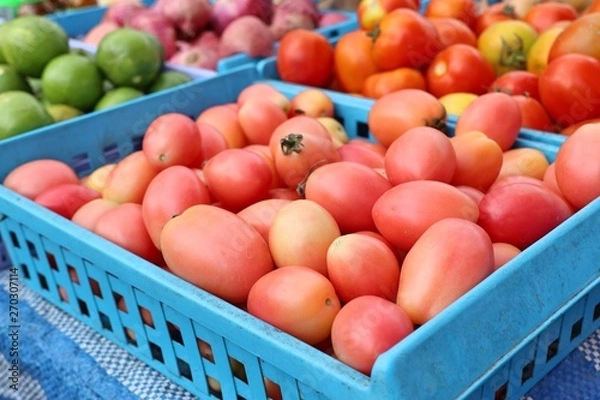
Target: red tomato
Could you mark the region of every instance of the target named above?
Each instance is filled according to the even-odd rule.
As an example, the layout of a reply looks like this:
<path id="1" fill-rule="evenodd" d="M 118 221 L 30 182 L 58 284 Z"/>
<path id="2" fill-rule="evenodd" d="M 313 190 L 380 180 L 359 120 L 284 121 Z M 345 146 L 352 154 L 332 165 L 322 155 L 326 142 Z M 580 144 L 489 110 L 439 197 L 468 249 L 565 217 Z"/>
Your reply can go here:
<path id="1" fill-rule="evenodd" d="M 201 204 L 209 204 L 211 200 L 210 193 L 204 184 L 193 170 L 184 166 L 172 166 L 161 171 L 150 183 L 145 193 L 142 203 L 142 212 L 144 223 L 154 245 L 160 250 L 160 235 L 163 227 L 170 219 L 179 215 L 192 205 Z"/>
<path id="2" fill-rule="evenodd" d="M 390 12 L 384 17 L 373 35 L 372 57 L 375 64 L 381 71 L 388 71 L 403 67 L 416 68 L 426 67 L 442 48 L 441 42 L 435 26 L 426 18 L 416 11 L 406 8 L 401 8 Z"/>
<path id="3" fill-rule="evenodd" d="M 600 61 L 592 57 L 580 54 L 566 54 L 550 62 L 539 78 L 539 87 L 541 102 L 554 122 L 562 128 L 584 120 L 600 117 L 600 80 L 595 78 L 600 75 Z"/>
<path id="4" fill-rule="evenodd" d="M 561 56 L 574 53 L 586 55 L 600 60 L 600 45 L 597 32 L 600 28 L 600 13 L 594 13 L 582 16 L 571 22 L 566 26 L 556 38 L 553 43 L 548 54 L 548 61 L 549 63 Z"/>
<path id="5" fill-rule="evenodd" d="M 426 81 L 424 75 L 420 70 L 413 68 L 402 67 L 393 70 L 375 73 L 370 75 L 364 82 L 362 94 L 367 97 L 377 99 L 387 94 L 404 89 L 415 89 L 426 90 Z"/>
<path id="6" fill-rule="evenodd" d="M 474 188 L 470 186 L 462 185 L 456 185 L 456 187 L 464 193 L 466 194 L 474 201 L 478 204 L 483 198 L 485 194 L 485 193 L 478 189 Z"/>
<path id="7" fill-rule="evenodd" d="M 372 40 L 368 33 L 359 29 L 342 35 L 335 46 L 334 53 L 335 65 L 334 65 L 336 77 L 344 92 L 358 94 L 362 93 L 365 80 L 371 75 L 378 71 L 377 67 L 372 60 L 371 53 Z"/>
<path id="8" fill-rule="evenodd" d="M 547 29 L 559 21 L 575 21 L 578 17 L 578 13 L 574 6 L 568 3 L 556 1 L 550 1 L 544 3 L 534 4 L 526 13 L 523 20 L 531 25 L 536 31 L 540 33 Z"/>
<path id="9" fill-rule="evenodd" d="M 456 156 L 449 138 L 439 130 L 429 127 L 416 127 L 407 130 L 404 134 L 392 142 L 385 156 L 385 169 L 387 177 L 393 185 L 416 180 L 434 180 L 449 183 L 453 176 L 456 166 Z"/>
<path id="10" fill-rule="evenodd" d="M 484 192 L 490 187 L 497 178 L 502 166 L 503 160 L 503 151 L 497 143 L 482 132 L 478 131 L 471 131 L 453 137 L 449 140 L 455 152 L 456 162 L 456 167 L 450 183 L 456 186 L 469 186 Z"/>
<path id="11" fill-rule="evenodd" d="M 556 180 L 561 192 L 569 202 L 577 209 L 582 208 L 600 196 L 600 160 L 598 156 L 600 149 L 600 124 L 589 124 L 581 127 L 568 137 L 558 151 L 555 163 Z"/>
<path id="12" fill-rule="evenodd" d="M 397 294 L 400 266 L 396 255 L 385 242 L 375 237 L 366 235 L 362 233 L 350 233 L 339 237 L 332 242 L 327 253 L 327 266 L 328 276 L 333 285 L 342 303 L 346 303 L 357 297 L 364 295 L 374 295 L 394 302 Z"/>
<path id="13" fill-rule="evenodd" d="M 508 150 L 503 153 L 502 167 L 498 175 L 498 181 L 508 176 L 525 176 L 541 180 L 549 164 L 549 163 L 544 153 L 540 150 L 528 147 L 521 147 Z"/>
<path id="14" fill-rule="evenodd" d="M 474 222 L 458 218 L 446 218 L 431 225 L 408 252 L 403 263 L 400 278 L 398 294 L 396 303 L 407 312 L 414 324 L 421 325 L 430 320 L 492 273 L 494 269 L 494 258 L 492 242 L 486 232 Z"/>
<path id="15" fill-rule="evenodd" d="M 521 253 L 521 250 L 515 246 L 507 243 L 496 242 L 493 243 L 494 259 L 494 270 L 498 269 L 504 265 L 509 261 Z"/>
<path id="16" fill-rule="evenodd" d="M 428 91 L 438 98 L 450 93 L 462 92 L 471 93 L 479 95 L 487 92 L 490 85 L 495 79 L 496 75 L 492 66 L 475 47 L 461 43 L 451 45 L 438 53 L 431 63 L 426 73 Z"/>
<path id="17" fill-rule="evenodd" d="M 247 299 L 249 291 L 256 281 L 275 267 L 267 244 L 256 230 L 239 216 L 229 211 L 210 205 L 196 205 L 187 209 L 183 213 L 167 222 L 161 233 L 161 247 L 167 266 L 175 275 L 229 302 L 237 304 L 244 303 Z"/>
<path id="18" fill-rule="evenodd" d="M 231 103 L 227 104 L 219 105 L 209 107 L 202 111 L 196 119 L 197 124 L 205 123 L 211 125 L 219 131 L 224 137 L 227 143 L 227 148 L 240 148 L 245 146 L 248 142 L 248 140 L 244 133 L 242 128 L 239 123 L 237 116 L 238 110 L 236 103 Z"/>
<path id="19" fill-rule="evenodd" d="M 307 343 L 315 345 L 329 337 L 334 319 L 341 307 L 340 302 L 331 283 L 326 277 L 311 269 L 304 266 L 288 266 L 276 269 L 265 275 L 254 284 L 248 296 L 247 307 L 248 312 L 258 318 Z"/>
<path id="20" fill-rule="evenodd" d="M 374 138 L 385 147 L 389 147 L 392 142 L 411 128 L 421 126 L 428 126 L 439 129 L 445 130 L 446 114 L 444 107 L 436 97 L 426 91 L 415 89 L 405 89 L 391 93 L 376 100 L 369 111 L 368 118 L 368 125 Z"/>
<path id="21" fill-rule="evenodd" d="M 237 104 L 241 107 L 246 101 L 259 98 L 271 101 L 276 104 L 288 115 L 290 100 L 277 89 L 267 83 L 257 82 L 245 87 L 239 94 L 237 100 Z"/>
<path id="22" fill-rule="evenodd" d="M 371 168 L 357 163 L 340 161 L 322 166 L 311 173 L 308 177 L 305 188 L 305 197 L 323 206 L 335 219 L 342 233 L 354 232 L 362 230 L 376 230 L 371 213 L 372 206 L 381 195 L 392 187 L 391 183 Z"/>
<path id="23" fill-rule="evenodd" d="M 272 180 L 271 185 L 271 189 L 280 188 L 281 186 L 281 181 L 276 169 L 273 157 L 271 153 L 270 149 L 268 145 L 256 144 L 252 144 L 244 147 L 243 149 L 254 152 L 262 157 L 269 167 L 271 171 Z"/>
<path id="24" fill-rule="evenodd" d="M 406 312 L 394 303 L 376 296 L 361 296 L 344 305 L 337 315 L 333 323 L 331 331 L 333 349 L 336 356 L 339 360 L 365 374 L 370 375 L 377 358 L 415 330 L 412 323 Z"/>
<path id="25" fill-rule="evenodd" d="M 138 150 L 126 156 L 121 160 L 117 164 L 110 172 L 106 180 L 102 193 L 103 198 L 114 201 L 118 203 L 134 203 L 141 204 L 146 190 L 148 186 L 160 170 L 152 165 L 142 150 Z"/>
<path id="26" fill-rule="evenodd" d="M 269 230 L 273 220 L 278 210 L 292 201 L 291 199 L 270 198 L 268 199 L 262 200 L 252 204 L 238 212 L 237 215 L 239 216 L 256 229 L 267 243 L 269 239 Z"/>
<path id="27" fill-rule="evenodd" d="M 97 198 L 86 203 L 78 208 L 71 218 L 72 222 L 85 228 L 91 231 L 93 231 L 97 219 L 106 211 L 114 208 L 119 204 L 112 201 L 101 198 Z"/>
<path id="28" fill-rule="evenodd" d="M 293 201 L 279 209 L 272 222 L 269 233 L 269 244 L 275 263 L 279 267 L 284 267 L 290 265 L 301 265 L 311 268 L 324 275 L 327 274 L 326 254 L 330 245 L 341 233 L 334 217 L 322 206 L 311 200 L 300 199 Z"/>
<path id="29" fill-rule="evenodd" d="M 341 146 L 337 149 L 342 161 L 346 161 L 355 162 L 373 168 L 384 168 L 384 155 L 370 148 L 355 140 L 351 140 L 351 141 Z"/>
<path id="30" fill-rule="evenodd" d="M 334 105 L 333 101 L 330 97 L 324 90 L 315 88 L 307 88 L 300 91 L 292 97 L 290 104 L 290 109 L 287 116 L 291 117 L 299 115 L 303 115 L 315 118 L 324 117 L 333 117 L 334 113 Z"/>
<path id="31" fill-rule="evenodd" d="M 7 188 L 29 199 L 33 199 L 41 193 L 49 188 L 60 184 L 71 183 L 75 184 L 79 183 L 79 179 L 73 169 L 67 164 L 61 161 L 52 159 L 38 159 L 21 164 L 9 172 L 3 181 L 3 185 Z"/>
<path id="32" fill-rule="evenodd" d="M 162 257 L 160 252 L 154 245 L 144 225 L 142 213 L 142 205 L 134 203 L 123 203 L 101 214 L 95 223 L 93 232 L 150 262 L 157 264 L 162 263 Z"/>
<path id="33" fill-rule="evenodd" d="M 570 207 L 563 199 L 551 190 L 543 185 L 519 182 L 496 186 L 491 188 L 479 204 L 480 212 L 478 223 L 490 236 L 494 242 L 503 242 L 511 244 L 522 250 L 526 248 L 541 238 L 573 214 Z"/>
<path id="34" fill-rule="evenodd" d="M 408 251 L 428 227 L 437 221 L 445 218 L 456 217 L 472 221 L 476 221 L 479 215 L 477 204 L 468 196 L 452 185 L 436 181 L 419 180 L 403 183 L 392 188 L 385 193 L 377 200 L 372 209 L 373 219 L 378 230 L 384 237 L 401 250 Z"/>
<path id="35" fill-rule="evenodd" d="M 318 135 L 325 139 L 332 139 L 328 131 L 323 124 L 319 122 L 316 118 L 301 115 L 292 117 L 280 124 L 272 134 L 269 142 L 269 146 L 272 156 L 274 157 L 276 153 L 281 151 L 281 139 L 292 133 L 309 133 Z"/>
<path id="36" fill-rule="evenodd" d="M 510 95 L 525 95 L 533 98 L 539 101 L 540 100 L 539 89 L 539 76 L 529 71 L 518 70 L 516 71 L 509 71 L 497 77 L 490 85 L 490 91 L 498 91 L 506 93 Z"/>
<path id="37" fill-rule="evenodd" d="M 420 0 L 361 0 L 356 9 L 358 21 L 362 30 L 366 31 L 370 31 L 376 27 L 384 16 L 391 11 L 398 8 L 409 8 L 418 11 L 420 4 Z"/>
<path id="38" fill-rule="evenodd" d="M 425 9 L 424 15 L 429 18 L 436 17 L 442 17 L 453 18 L 461 21 L 472 29 L 475 26 L 477 17 L 477 3 L 473 0 L 430 0 Z"/>
<path id="39" fill-rule="evenodd" d="M 486 28 L 495 23 L 501 21 L 516 19 L 517 17 L 512 7 L 503 2 L 499 2 L 491 5 L 481 13 L 477 15 L 477 16 L 474 28 L 475 36 L 479 36 Z"/>
<path id="40" fill-rule="evenodd" d="M 283 81 L 310 86 L 325 87 L 330 83 L 333 75 L 334 53 L 332 45 L 328 42 L 327 38 L 320 33 L 315 31 L 303 29 L 296 29 L 287 33 L 281 38 L 277 51 L 276 64 L 279 75 Z"/>
<path id="41" fill-rule="evenodd" d="M 176 165 L 182 165 L 189 166 L 201 155 L 201 138 L 196 124 L 192 119 L 183 114 L 175 113 L 168 113 L 160 116 L 153 120 L 146 130 L 145 134 L 142 141 L 142 149 L 150 164 L 155 168 L 162 169 Z"/>
<path id="42" fill-rule="evenodd" d="M 201 140 L 201 148 L 202 148 L 200 156 L 192 163 L 192 167 L 201 168 L 204 162 L 219 152 L 228 148 L 229 147 L 226 137 L 216 128 L 208 123 L 198 122 L 197 123 Z"/>
<path id="43" fill-rule="evenodd" d="M 475 47 L 477 47 L 477 37 L 471 28 L 461 20 L 450 17 L 430 17 L 428 18 L 431 22 L 435 26 L 443 48 L 445 48 L 453 44 L 461 43 Z"/>
<path id="44" fill-rule="evenodd" d="M 560 133 L 564 135 L 568 136 L 572 134 L 583 125 L 594 123 L 600 123 L 600 117 L 596 118 L 581 121 L 577 123 L 573 124 L 570 125 L 560 130 Z"/>
<path id="45" fill-rule="evenodd" d="M 268 99 L 264 98 L 247 99 L 240 107 L 237 116 L 239 124 L 248 140 L 249 144 L 268 144 L 271 136 L 277 126 L 287 120 L 287 116 L 280 106 Z"/>
<path id="46" fill-rule="evenodd" d="M 464 133 L 476 130 L 484 133 L 489 137 L 498 143 L 503 151 L 507 150 L 513 146 L 521 128 L 522 120 L 520 108 L 516 102 L 510 95 L 499 92 L 493 92 L 481 95 L 470 104 L 463 112 L 458 119 L 455 129 L 455 135 L 458 136 Z"/>
<path id="47" fill-rule="evenodd" d="M 555 130 L 551 120 L 543 105 L 537 100 L 535 98 L 524 95 L 513 95 L 512 97 L 517 103 L 521 111 L 522 121 L 522 127 L 532 129 L 544 131 L 554 132 Z"/>
<path id="48" fill-rule="evenodd" d="M 563 196 L 557 183 L 555 170 L 556 164 L 557 163 L 553 162 L 548 165 L 542 179 L 544 184 L 554 191 L 562 196 Z"/>
<path id="49" fill-rule="evenodd" d="M 203 169 L 206 183 L 211 194 L 226 208 L 234 211 L 238 211 L 257 201 L 267 198 L 272 182 L 272 173 L 270 167 L 260 155 L 248 150 L 230 148 L 217 154 L 207 161 Z"/>
<path id="50" fill-rule="evenodd" d="M 62 183 L 51 187 L 45 190 L 35 197 L 34 201 L 39 204 L 64 217 L 70 219 L 81 206 L 93 200 L 101 197 L 100 193 L 78 183 Z"/>

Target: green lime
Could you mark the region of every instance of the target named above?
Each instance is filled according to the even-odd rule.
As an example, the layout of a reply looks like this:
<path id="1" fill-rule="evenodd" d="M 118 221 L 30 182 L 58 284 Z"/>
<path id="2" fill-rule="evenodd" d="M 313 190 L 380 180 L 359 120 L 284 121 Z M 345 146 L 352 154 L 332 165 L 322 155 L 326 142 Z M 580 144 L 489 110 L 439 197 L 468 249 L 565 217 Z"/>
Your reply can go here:
<path id="1" fill-rule="evenodd" d="M 92 110 L 97 101 L 103 96 L 103 78 L 100 71 L 94 62 L 85 56 L 73 53 L 68 53 L 57 57 L 50 62 L 44 70 L 41 80 L 43 96 L 52 104 L 63 104 L 68 105 L 85 112 Z"/>
<path id="2" fill-rule="evenodd" d="M 154 81 L 148 89 L 148 93 L 153 93 L 171 88 L 191 81 L 192 79 L 188 76 L 178 71 L 165 71 L 160 73 L 156 80 Z"/>
<path id="3" fill-rule="evenodd" d="M 52 59 L 69 51 L 68 36 L 61 26 L 54 22 L 41 16 L 24 16 L 11 21 L 3 30 L 1 43 L 3 56 L 8 64 L 12 65 L 23 75 L 37 78 L 41 76 L 45 67 Z"/>
<path id="4" fill-rule="evenodd" d="M 83 112 L 71 106 L 63 104 L 49 104 L 45 106 L 46 111 L 52 118 L 55 122 L 59 122 L 73 118 L 79 116 L 83 114 Z"/>
<path id="5" fill-rule="evenodd" d="M 144 96 L 144 93 L 137 89 L 129 87 L 122 86 L 111 90 L 105 93 L 103 97 L 99 100 L 94 109 L 96 111 L 102 110 L 113 107 L 122 103 Z"/>
<path id="6" fill-rule="evenodd" d="M 21 91 L 9 91 L 0 94 L 0 140 L 4 139 L 36 129 L 50 124 L 54 122 L 45 110 L 41 103 L 31 94 Z"/>
<path id="7" fill-rule="evenodd" d="M 107 78 L 116 86 L 127 86 L 139 89 L 144 89 L 156 79 L 163 66 L 163 58 L 160 44 L 157 46 L 157 39 L 149 33 L 128 28 L 121 28 L 106 34 L 99 44 L 96 55 L 96 62 Z"/>
<path id="8" fill-rule="evenodd" d="M 6 64 L 0 64 L 0 93 L 13 90 L 18 90 L 27 92 L 32 94 L 32 89 L 28 82 L 26 78 L 17 72 L 14 67 Z"/>
<path id="9" fill-rule="evenodd" d="M 3 54 L 2 47 L 2 43 L 4 39 L 5 32 L 10 22 L 0 23 L 0 63 L 6 63 L 6 60 Z"/>

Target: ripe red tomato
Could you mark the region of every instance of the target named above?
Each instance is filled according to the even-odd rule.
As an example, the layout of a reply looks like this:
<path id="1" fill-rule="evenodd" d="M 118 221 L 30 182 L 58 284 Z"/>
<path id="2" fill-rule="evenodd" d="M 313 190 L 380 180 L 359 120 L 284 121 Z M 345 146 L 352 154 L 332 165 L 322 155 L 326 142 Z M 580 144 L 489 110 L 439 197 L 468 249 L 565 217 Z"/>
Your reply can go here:
<path id="1" fill-rule="evenodd" d="M 327 164 L 313 171 L 308 177 L 305 187 L 305 197 L 323 206 L 335 219 L 342 233 L 354 232 L 364 230 L 376 230 L 371 213 L 371 209 L 376 200 L 385 192 L 392 187 L 392 184 L 373 169 L 362 164 L 346 161 L 341 161 Z"/>
<path id="2" fill-rule="evenodd" d="M 472 29 L 475 26 L 477 18 L 477 3 L 473 0 L 430 0 L 425 9 L 424 14 L 427 18 L 438 17 L 442 17 L 453 18 L 463 22 Z"/>
<path id="3" fill-rule="evenodd" d="M 427 84 L 423 74 L 419 69 L 402 67 L 397 69 L 371 74 L 365 81 L 363 87 L 362 94 L 367 97 L 377 99 L 395 91 L 406 89 L 415 89 L 426 90 Z"/>
<path id="4" fill-rule="evenodd" d="M 307 343 L 315 345 L 330 337 L 331 329 L 335 317 L 341 309 L 340 301 L 331 282 L 323 275 L 307 267 L 299 265 L 292 265 L 275 269 L 258 280 L 252 287 L 248 296 L 247 307 L 248 312 L 258 318 Z"/>
<path id="5" fill-rule="evenodd" d="M 427 66 L 435 56 L 443 48 L 438 33 L 434 25 L 426 18 L 416 11 L 406 8 L 401 8 L 388 13 L 381 21 L 378 28 L 373 33 L 372 57 L 374 62 L 380 70 L 385 71 L 393 70 L 401 67 L 418 68 Z"/>
<path id="6" fill-rule="evenodd" d="M 354 139 L 344 144 L 338 148 L 338 153 L 340 154 L 341 160 L 339 161 L 349 161 L 362 164 L 372 168 L 384 168 L 384 154 L 377 152 L 360 140 Z"/>
<path id="7" fill-rule="evenodd" d="M 343 90 L 348 93 L 358 94 L 362 93 L 365 80 L 371 75 L 378 71 L 377 67 L 373 61 L 371 55 L 372 40 L 364 30 L 355 30 L 341 36 L 334 49 L 335 67 L 335 75 Z"/>
<path id="8" fill-rule="evenodd" d="M 430 93 L 417 89 L 405 89 L 388 94 L 376 100 L 369 111 L 368 122 L 373 137 L 385 147 L 389 147 L 394 140 L 404 134 L 408 129 L 419 126 L 428 126 L 439 129 L 445 130 L 446 124 L 446 112 L 444 107 L 437 98 Z"/>
<path id="9" fill-rule="evenodd" d="M 537 100 L 535 98 L 524 95 L 512 95 L 513 99 L 517 102 L 521 110 L 522 120 L 522 127 L 532 129 L 551 132 L 555 131 L 553 124 L 547 112 L 541 103 Z"/>
<path id="10" fill-rule="evenodd" d="M 495 80 L 496 74 L 492 66 L 475 47 L 461 43 L 448 46 L 437 54 L 429 66 L 426 73 L 428 91 L 438 98 L 450 93 L 462 92 L 471 93 L 479 95 L 487 92 L 491 83 Z"/>
<path id="11" fill-rule="evenodd" d="M 359 297 L 344 305 L 335 318 L 331 330 L 331 337 L 334 353 L 339 360 L 351 366 L 366 375 L 370 375 L 376 360 L 379 356 L 413 332 L 414 327 L 407 313 L 391 301 L 375 296 L 368 296 Z"/>
<path id="12" fill-rule="evenodd" d="M 506 93 L 510 95 L 526 95 L 540 101 L 539 88 L 539 76 L 529 71 L 517 70 L 507 72 L 497 77 L 490 85 L 490 92 L 494 91 L 498 91 Z"/>
<path id="13" fill-rule="evenodd" d="M 35 197 L 34 201 L 46 208 L 68 219 L 70 219 L 81 206 L 95 199 L 102 198 L 100 193 L 79 183 L 62 183 L 51 187 L 45 190 Z"/>
<path id="14" fill-rule="evenodd" d="M 292 201 L 291 199 L 273 198 L 269 198 L 257 202 L 250 205 L 237 213 L 238 215 L 258 231 L 266 242 L 268 242 L 269 230 L 272 222 L 278 210 Z"/>
<path id="15" fill-rule="evenodd" d="M 421 325 L 428 321 L 491 274 L 494 269 L 494 259 L 492 243 L 487 233 L 473 221 L 450 217 L 435 222 L 424 232 L 408 252 L 403 263 L 400 278 L 398 294 L 396 303 L 407 312 L 414 324 Z"/>
<path id="16" fill-rule="evenodd" d="M 575 21 L 578 17 L 578 13 L 574 6 L 568 3 L 552 1 L 536 4 L 535 4 L 528 10 L 523 18 L 523 20 L 531 25 L 539 34 L 559 21 Z"/>
<path id="17" fill-rule="evenodd" d="M 79 183 L 79 179 L 73 169 L 67 164 L 61 161 L 52 159 L 40 159 L 24 163 L 14 168 L 7 174 L 2 183 L 5 187 L 29 199 L 33 199 L 47 189 L 53 186 L 65 183 Z"/>
<path id="18" fill-rule="evenodd" d="M 287 115 L 280 106 L 271 100 L 263 98 L 255 98 L 247 100 L 241 105 L 237 114 L 238 122 L 250 144 L 260 144 L 267 145 L 273 132 L 277 126 L 287 120 Z"/>
<path id="19" fill-rule="evenodd" d="M 72 222 L 92 231 L 98 218 L 106 211 L 114 208 L 119 204 L 112 201 L 101 198 L 98 198 L 90 201 L 78 208 L 71 218 Z"/>
<path id="20" fill-rule="evenodd" d="M 361 0 L 356 9 L 358 22 L 359 22 L 361 30 L 370 31 L 376 27 L 384 16 L 391 11 L 398 8 L 409 8 L 418 11 L 420 4 L 420 0 Z"/>
<path id="21" fill-rule="evenodd" d="M 600 75 L 600 61 L 587 55 L 579 54 L 566 54 L 550 62 L 540 77 L 539 86 L 540 95 L 542 104 L 552 119 L 560 128 L 568 126 L 584 120 L 600 117 L 600 80 L 595 78 Z"/>
<path id="22" fill-rule="evenodd" d="M 161 170 L 151 165 L 146 156 L 142 150 L 137 150 L 121 159 L 117 164 L 110 172 L 106 180 L 102 193 L 103 198 L 114 201 L 118 203 L 126 203 L 130 202 L 140 204 L 142 203 L 145 192 L 149 184 Z"/>
<path id="23" fill-rule="evenodd" d="M 443 48 L 445 48 L 453 44 L 460 43 L 469 45 L 475 47 L 477 46 L 477 37 L 471 28 L 464 22 L 458 19 L 450 17 L 430 17 L 428 18 L 431 22 L 435 26 Z"/>
<path id="24" fill-rule="evenodd" d="M 520 147 L 508 150 L 503 153 L 502 167 L 498 176 L 497 180 L 501 182 L 508 176 L 512 176 L 529 177 L 541 180 L 543 177 L 545 172 L 548 167 L 549 163 L 544 153 L 539 149 L 528 147 Z"/>
<path id="25" fill-rule="evenodd" d="M 496 242 L 493 243 L 494 257 L 494 270 L 497 270 L 519 254 L 522 252 L 516 246 L 506 243 Z"/>
<path id="26" fill-rule="evenodd" d="M 503 2 L 493 4 L 489 5 L 489 7 L 479 14 L 477 16 L 474 28 L 475 36 L 479 36 L 486 28 L 495 23 L 501 21 L 516 19 L 517 17 L 512 7 Z"/>
<path id="27" fill-rule="evenodd" d="M 303 29 L 295 29 L 285 34 L 280 41 L 277 50 L 276 64 L 278 73 L 283 81 L 310 86 L 325 87 L 331 82 L 333 73 L 334 57 L 334 51 L 332 45 L 328 42 L 327 38 L 320 33 L 315 31 Z"/>
<path id="28" fill-rule="evenodd" d="M 600 13 L 593 13 L 581 17 L 569 23 L 556 38 L 552 44 L 548 56 L 548 63 L 563 55 L 574 53 L 587 55 L 600 60 L 600 46 L 597 33 L 600 28 Z"/>

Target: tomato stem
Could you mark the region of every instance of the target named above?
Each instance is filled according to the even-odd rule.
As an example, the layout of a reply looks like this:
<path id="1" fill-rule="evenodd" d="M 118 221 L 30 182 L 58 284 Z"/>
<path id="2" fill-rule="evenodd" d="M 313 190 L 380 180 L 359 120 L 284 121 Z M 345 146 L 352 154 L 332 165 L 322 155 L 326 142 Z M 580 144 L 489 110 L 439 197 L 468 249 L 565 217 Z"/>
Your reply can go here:
<path id="1" fill-rule="evenodd" d="M 372 30 L 366 33 L 367 36 L 371 38 L 373 43 L 376 41 L 379 36 L 381 32 L 379 25 L 377 24 Z"/>
<path id="2" fill-rule="evenodd" d="M 300 134 L 291 133 L 283 137 L 280 141 L 281 150 L 284 155 L 289 155 L 293 153 L 300 153 L 304 145 L 302 141 L 304 135 Z"/>
<path id="3" fill-rule="evenodd" d="M 504 38 L 502 38 L 502 44 L 501 53 L 499 61 L 500 65 L 505 66 L 516 69 L 525 69 L 527 60 L 526 55 L 524 50 L 524 46 L 523 39 L 517 34 L 515 34 L 518 44 L 514 47 L 508 44 Z"/>

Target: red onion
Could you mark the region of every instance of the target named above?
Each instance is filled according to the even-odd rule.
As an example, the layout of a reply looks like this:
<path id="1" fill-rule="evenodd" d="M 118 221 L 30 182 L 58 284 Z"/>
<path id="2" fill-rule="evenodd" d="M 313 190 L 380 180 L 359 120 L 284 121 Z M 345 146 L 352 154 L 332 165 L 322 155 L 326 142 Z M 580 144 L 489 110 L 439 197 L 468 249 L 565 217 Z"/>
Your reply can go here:
<path id="1" fill-rule="evenodd" d="M 273 14 L 273 6 L 271 0 L 217 0 L 213 3 L 211 18 L 211 25 L 214 31 L 220 35 L 229 24 L 236 19 L 243 16 L 254 16 L 260 19 L 267 24 L 270 24 Z"/>
<path id="2" fill-rule="evenodd" d="M 83 42 L 87 44 L 98 46 L 103 37 L 107 34 L 111 32 L 120 28 L 120 26 L 114 23 L 115 22 L 106 21 L 102 22 L 91 29 L 83 38 Z"/>
<path id="3" fill-rule="evenodd" d="M 314 29 L 318 27 L 320 16 L 320 12 L 316 4 L 311 0 L 284 0 L 274 8 L 273 20 L 271 25 L 271 29 L 277 41 L 286 33 L 294 29 Z"/>
<path id="4" fill-rule="evenodd" d="M 168 59 L 173 56 L 177 50 L 176 37 L 176 31 L 173 25 L 167 18 L 153 10 L 149 9 L 142 10 L 144 11 L 139 11 L 130 18 L 129 25 L 131 28 L 147 32 L 156 36 L 163 46 L 166 58 Z"/>
<path id="5" fill-rule="evenodd" d="M 348 16 L 344 13 L 340 12 L 330 12 L 322 14 L 319 20 L 318 26 L 319 28 L 324 27 L 335 25 L 348 20 Z"/>
<path id="6" fill-rule="evenodd" d="M 184 48 L 179 51 L 168 60 L 169 63 L 175 65 L 207 69 L 216 70 L 217 65 L 219 58 L 217 51 L 209 48 L 203 48 L 196 46 L 192 46 L 187 48 Z"/>
<path id="7" fill-rule="evenodd" d="M 140 10 L 146 9 L 146 7 L 137 0 L 121 0 L 115 3 L 114 3 L 108 7 L 106 12 L 103 18 L 104 21 L 109 21 L 115 23 L 120 26 L 124 26 L 128 25 L 131 17 Z"/>
<path id="8" fill-rule="evenodd" d="M 192 38 L 197 36 L 208 25 L 211 14 L 212 6 L 209 0 L 158 0 L 153 7 L 171 21 L 178 30 L 183 38 Z"/>
<path id="9" fill-rule="evenodd" d="M 219 49 L 219 53 L 220 57 L 225 57 L 239 53 L 244 53 L 251 57 L 267 57 L 273 54 L 273 48 L 275 39 L 268 25 L 258 18 L 254 16 L 244 16 L 238 18 L 226 27 L 221 36 L 221 41 Z"/>

